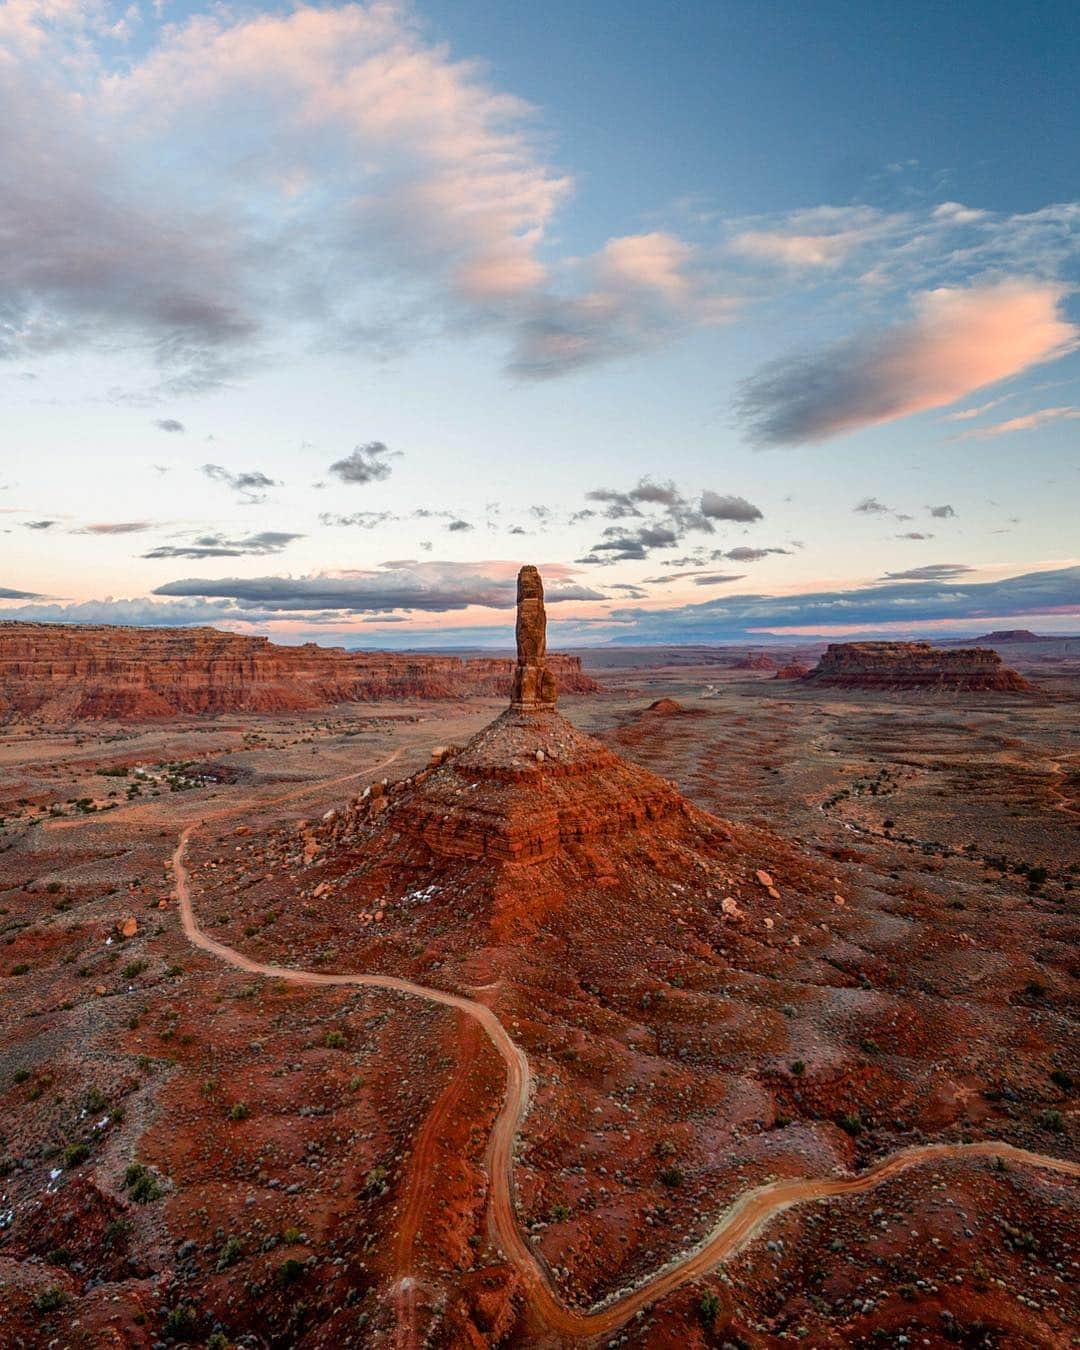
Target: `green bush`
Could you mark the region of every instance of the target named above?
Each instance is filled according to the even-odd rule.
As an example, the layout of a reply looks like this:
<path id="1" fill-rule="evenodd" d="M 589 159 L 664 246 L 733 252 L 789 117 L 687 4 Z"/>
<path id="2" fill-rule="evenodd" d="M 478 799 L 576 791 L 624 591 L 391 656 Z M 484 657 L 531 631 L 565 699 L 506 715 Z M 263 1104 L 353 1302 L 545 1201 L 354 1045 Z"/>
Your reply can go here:
<path id="1" fill-rule="evenodd" d="M 860 1116 L 856 1113 L 846 1113 L 839 1118 L 838 1123 L 843 1130 L 853 1137 L 862 1133 L 864 1127 Z"/>
<path id="2" fill-rule="evenodd" d="M 68 1301 L 68 1295 L 60 1286 L 50 1285 L 41 1290 L 34 1296 L 33 1305 L 36 1311 L 43 1313 L 53 1312 L 64 1306 Z"/>
<path id="3" fill-rule="evenodd" d="M 674 1165 L 669 1165 L 659 1171 L 658 1177 L 662 1184 L 671 1188 L 677 1188 L 682 1185 L 684 1179 L 683 1174 L 680 1168 Z"/>
<path id="4" fill-rule="evenodd" d="M 234 1235 L 229 1237 L 219 1251 L 217 1265 L 219 1271 L 226 1269 L 236 1263 L 243 1254 L 243 1245 L 239 1237 Z"/>
<path id="5" fill-rule="evenodd" d="M 164 1193 L 164 1189 L 154 1174 L 141 1163 L 133 1163 L 125 1170 L 124 1183 L 129 1192 L 131 1199 L 140 1204 L 149 1203 L 159 1199 Z"/>
<path id="6" fill-rule="evenodd" d="M 721 1310 L 721 1300 L 718 1294 L 710 1290 L 703 1292 L 698 1308 L 699 1315 L 704 1325 L 711 1328 L 715 1323 Z"/>
<path id="7" fill-rule="evenodd" d="M 90 1155 L 90 1149 L 88 1145 L 80 1142 L 68 1146 L 65 1150 L 63 1156 L 63 1163 L 66 1168 L 72 1168 L 77 1166 L 88 1159 Z"/>
<path id="8" fill-rule="evenodd" d="M 191 1340 L 196 1333 L 197 1315 L 194 1307 L 188 1304 L 181 1304 L 171 1310 L 164 1320 L 162 1330 L 165 1336 L 182 1342 Z"/>
<path id="9" fill-rule="evenodd" d="M 283 1286 L 293 1283 L 303 1275 L 305 1268 L 303 1262 L 292 1258 L 286 1258 L 278 1269 L 277 1276 L 278 1283 Z"/>
<path id="10" fill-rule="evenodd" d="M 345 1044 L 345 1038 L 344 1033 L 339 1030 L 332 1030 L 326 1033 L 325 1044 L 327 1048 L 342 1048 Z"/>
<path id="11" fill-rule="evenodd" d="M 236 1122 L 243 1121 L 249 1117 L 249 1109 L 244 1102 L 237 1102 L 232 1107 L 229 1114 L 229 1120 Z"/>

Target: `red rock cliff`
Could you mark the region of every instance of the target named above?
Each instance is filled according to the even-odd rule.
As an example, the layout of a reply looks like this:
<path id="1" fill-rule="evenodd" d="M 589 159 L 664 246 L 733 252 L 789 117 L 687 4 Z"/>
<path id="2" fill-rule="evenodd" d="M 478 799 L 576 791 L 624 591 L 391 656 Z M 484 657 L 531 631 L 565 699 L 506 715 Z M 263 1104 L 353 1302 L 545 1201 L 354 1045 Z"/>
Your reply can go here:
<path id="1" fill-rule="evenodd" d="M 0 622 L 0 718 L 34 716 L 53 721 L 72 719 L 148 719 L 198 713 L 296 711 L 337 702 L 500 695 L 510 691 L 515 662 L 505 659 L 462 660 L 453 656 L 351 651 L 308 644 L 293 648 L 209 628 L 161 629 Z M 579 657 L 551 655 L 546 660 L 566 692 L 591 692 L 598 686 L 582 672 Z"/>
<path id="2" fill-rule="evenodd" d="M 857 642 L 829 645 L 816 668 L 805 677 L 805 682 L 836 687 L 897 689 L 914 688 L 1018 691 L 1029 690 L 1033 687 L 1015 672 L 1007 668 L 996 651 L 981 648 L 949 649 L 936 648 L 925 642 Z"/>

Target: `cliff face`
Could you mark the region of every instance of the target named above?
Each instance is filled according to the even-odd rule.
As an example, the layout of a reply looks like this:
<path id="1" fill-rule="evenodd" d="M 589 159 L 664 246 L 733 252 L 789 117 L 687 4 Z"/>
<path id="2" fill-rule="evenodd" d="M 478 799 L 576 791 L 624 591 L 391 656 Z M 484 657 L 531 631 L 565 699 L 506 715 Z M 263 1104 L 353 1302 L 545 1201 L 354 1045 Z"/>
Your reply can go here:
<path id="1" fill-rule="evenodd" d="M 914 688 L 1015 691 L 1031 690 L 1032 686 L 1018 674 L 1006 667 L 996 651 L 978 648 L 941 649 L 924 642 L 859 642 L 829 645 L 816 668 L 804 677 L 806 682 L 837 687 L 897 689 Z"/>
<path id="2" fill-rule="evenodd" d="M 55 722 L 72 719 L 142 720 L 200 713 L 297 711 L 337 702 L 464 697 L 509 693 L 515 663 L 508 659 L 462 660 L 454 656 L 361 652 L 315 646 L 285 647 L 269 641 L 205 628 L 171 630 L 0 622 L 0 718 L 32 716 Z M 590 692 L 598 686 L 581 671 L 580 658 L 554 655 L 547 660 L 567 692 Z"/>

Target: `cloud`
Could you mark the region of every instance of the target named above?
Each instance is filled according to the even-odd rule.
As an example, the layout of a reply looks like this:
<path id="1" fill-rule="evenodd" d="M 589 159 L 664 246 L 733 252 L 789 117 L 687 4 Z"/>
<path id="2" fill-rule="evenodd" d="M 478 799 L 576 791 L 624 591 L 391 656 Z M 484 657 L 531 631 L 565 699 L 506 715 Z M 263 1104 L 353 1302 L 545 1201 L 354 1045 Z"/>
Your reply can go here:
<path id="1" fill-rule="evenodd" d="M 455 533 L 472 532 L 475 527 L 468 521 L 461 519 L 452 519 L 446 526 L 447 531 Z"/>
<path id="2" fill-rule="evenodd" d="M 1011 394 L 990 400 L 974 407 L 953 412 L 946 415 L 943 420 L 948 421 L 964 421 L 973 419 L 982 415 L 1013 397 Z"/>
<path id="3" fill-rule="evenodd" d="M 973 582 L 949 577 L 935 583 L 934 579 L 891 579 L 855 589 L 776 596 L 754 593 L 718 597 L 698 604 L 665 609 L 616 609 L 609 616 L 619 627 L 611 633 L 614 642 L 674 642 L 689 643 L 737 640 L 765 632 L 783 635 L 786 630 L 821 631 L 840 626 L 873 630 L 885 625 L 903 625 L 906 632 L 920 631 L 924 626 L 973 621 L 990 624 L 1000 619 L 1042 615 L 1080 618 L 1080 567 L 1073 567 L 1026 574 L 991 582 Z"/>
<path id="4" fill-rule="evenodd" d="M 38 600 L 43 598 L 40 594 L 32 592 L 18 590 L 6 587 L 0 587 L 0 599 L 9 600 Z"/>
<path id="5" fill-rule="evenodd" d="M 39 520 L 28 521 L 24 523 L 24 528 L 35 531 L 46 531 L 56 526 L 59 522 L 54 519 L 37 519 Z"/>
<path id="6" fill-rule="evenodd" d="M 393 469 L 386 459 L 400 456 L 400 452 L 391 452 L 382 441 L 372 441 L 355 447 L 349 455 L 331 464 L 328 470 L 343 482 L 353 484 L 362 484 L 385 480 Z"/>
<path id="7" fill-rule="evenodd" d="M 353 527 L 365 530 L 372 530 L 386 523 L 400 518 L 392 513 L 385 511 L 378 512 L 363 511 L 344 515 L 329 513 L 320 513 L 319 520 L 323 525 L 338 527 Z"/>
<path id="8" fill-rule="evenodd" d="M 385 564 L 380 570 L 336 576 L 187 579 L 164 584 L 152 593 L 157 596 L 231 600 L 241 609 L 253 606 L 268 612 L 342 611 L 346 613 L 373 613 L 397 610 L 439 613 L 460 610 L 473 605 L 508 610 L 516 604 L 516 565 L 480 563 L 466 564 L 432 562 Z M 566 567 L 547 566 L 545 593 L 548 604 L 577 600 L 602 600 L 603 594 L 568 580 Z"/>
<path id="9" fill-rule="evenodd" d="M 821 207 L 792 213 L 776 226 L 745 230 L 735 235 L 727 245 L 731 252 L 748 260 L 795 270 L 832 270 L 847 260 L 859 248 L 895 228 L 900 218 L 864 207 Z"/>
<path id="10" fill-rule="evenodd" d="M 896 572 L 886 572 L 883 579 L 895 581 L 905 580 L 928 581 L 949 580 L 974 571 L 971 566 L 960 564 L 930 564 L 923 566 Z"/>
<path id="11" fill-rule="evenodd" d="M 894 536 L 898 539 L 912 541 L 928 541 L 935 537 L 933 534 L 916 531 L 911 531 Z"/>
<path id="12" fill-rule="evenodd" d="M 243 538 L 229 539 L 220 534 L 209 534 L 196 537 L 190 543 L 159 546 L 141 555 L 146 559 L 191 559 L 248 556 L 262 556 L 280 553 L 293 541 L 304 536 L 300 534 L 276 531 L 263 531 Z"/>
<path id="13" fill-rule="evenodd" d="M 736 522 L 751 523 L 763 518 L 763 514 L 759 508 L 740 496 L 721 495 L 708 490 L 702 493 L 700 506 L 701 514 L 708 520 L 718 520 Z"/>
<path id="14" fill-rule="evenodd" d="M 280 485 L 277 481 L 257 470 L 234 473 L 217 464 L 206 464 L 202 466 L 201 472 L 214 481 L 222 483 L 238 493 L 252 503 L 262 502 L 269 488 Z"/>
<path id="15" fill-rule="evenodd" d="M 944 519 L 955 517 L 957 513 L 951 505 L 946 504 L 935 506 L 930 506 L 927 508 L 932 517 Z"/>
<path id="16" fill-rule="evenodd" d="M 979 439 L 992 438 L 1013 433 L 1034 430 L 1048 423 L 1059 421 L 1080 419 L 1080 407 L 1070 406 L 1061 406 L 1042 409 L 984 427 L 974 428 L 962 433 L 954 439 Z"/>
<path id="17" fill-rule="evenodd" d="M 755 548 L 744 546 L 740 546 L 716 555 L 731 561 L 744 562 L 751 562 L 758 561 L 769 555 L 785 555 L 790 554 L 792 550 L 780 547 L 773 547 Z"/>
<path id="18" fill-rule="evenodd" d="M 511 327 L 516 341 L 507 368 L 511 374 L 528 379 L 550 378 L 653 348 L 688 330 L 730 320 L 739 305 L 735 297 L 726 293 L 697 248 L 670 233 L 656 232 L 610 239 L 598 252 L 569 269 L 578 283 L 578 293 L 570 295 L 549 291 L 535 295 L 517 306 Z"/>
<path id="19" fill-rule="evenodd" d="M 604 518 L 617 521 L 647 517 L 646 524 L 631 529 L 621 526 L 609 526 L 586 558 L 578 561 L 596 565 L 611 561 L 640 560 L 647 557 L 651 549 L 672 547 L 690 532 L 714 533 L 714 522 L 752 523 L 762 518 L 760 509 L 742 497 L 705 490 L 696 502 L 686 497 L 671 481 L 658 482 L 643 477 L 634 488 L 624 491 L 602 488 L 587 492 L 587 499 L 602 505 Z M 580 512 L 571 517 L 571 523 L 589 513 Z"/>
<path id="20" fill-rule="evenodd" d="M 1015 277 L 963 286 L 943 286 L 914 296 L 912 318 L 890 328 L 843 341 L 821 351 L 782 359 L 764 368 L 742 384 L 738 412 L 753 441 L 767 447 L 815 441 L 957 402 L 974 391 L 1061 356 L 1075 347 L 1080 330 L 1061 316 L 1064 288 L 1055 283 Z"/>
<path id="21" fill-rule="evenodd" d="M 103 536 L 118 535 L 124 535 L 144 532 L 154 527 L 153 523 L 146 521 L 124 521 L 120 522 L 100 522 L 88 524 L 73 532 L 78 534 Z"/>
<path id="22" fill-rule="evenodd" d="M 167 433 L 182 433 L 186 430 L 184 424 L 175 418 L 165 418 L 163 419 L 157 419 L 153 424 L 160 430 Z"/>
<path id="23" fill-rule="evenodd" d="M 891 508 L 883 504 L 874 497 L 865 497 L 852 508 L 854 513 L 881 515 L 891 513 Z"/>

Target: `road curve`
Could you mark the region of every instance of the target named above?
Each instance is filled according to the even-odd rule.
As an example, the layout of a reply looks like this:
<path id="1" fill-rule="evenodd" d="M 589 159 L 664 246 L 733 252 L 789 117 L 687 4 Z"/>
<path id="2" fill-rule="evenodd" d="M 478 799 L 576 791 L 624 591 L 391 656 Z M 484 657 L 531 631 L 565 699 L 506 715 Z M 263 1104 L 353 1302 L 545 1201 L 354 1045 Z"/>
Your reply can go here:
<path id="1" fill-rule="evenodd" d="M 993 1156 L 1075 1177 L 1080 1175 L 1080 1164 L 990 1140 L 966 1144 L 929 1144 L 896 1151 L 855 1176 L 789 1179 L 770 1182 L 745 1191 L 720 1218 L 705 1239 L 636 1287 L 585 1313 L 563 1304 L 516 1218 L 512 1149 L 530 1098 L 531 1078 L 528 1060 L 490 1008 L 466 997 L 390 975 L 372 974 L 332 974 L 261 963 L 205 934 L 195 919 L 185 858 L 189 840 L 198 825 L 183 829 L 171 862 L 183 931 L 193 946 L 244 972 L 312 987 L 362 986 L 389 990 L 462 1011 L 480 1025 L 507 1067 L 503 1102 L 490 1135 L 486 1158 L 489 1181 L 489 1221 L 494 1239 L 516 1272 L 532 1312 L 550 1331 L 566 1338 L 589 1340 L 616 1331 L 637 1312 L 717 1266 L 757 1235 L 776 1215 L 798 1204 L 864 1192 L 913 1167 L 952 1158 Z"/>

